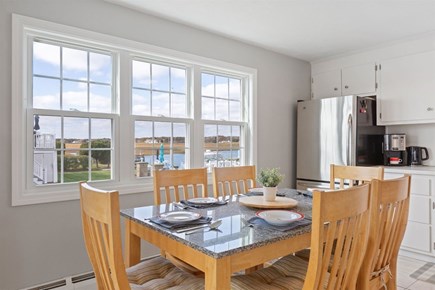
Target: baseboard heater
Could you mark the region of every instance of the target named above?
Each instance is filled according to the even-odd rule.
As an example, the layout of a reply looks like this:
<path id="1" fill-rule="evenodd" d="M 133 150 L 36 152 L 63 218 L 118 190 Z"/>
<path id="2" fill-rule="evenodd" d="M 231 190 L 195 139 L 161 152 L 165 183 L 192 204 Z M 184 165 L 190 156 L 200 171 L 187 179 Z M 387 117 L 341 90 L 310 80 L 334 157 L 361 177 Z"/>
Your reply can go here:
<path id="1" fill-rule="evenodd" d="M 73 284 L 75 284 L 91 279 L 95 278 L 95 276 L 93 272 L 89 272 L 91 273 L 87 273 L 75 276 L 62 279 L 61 279 L 57 281 L 51 282 L 41 285 L 35 287 L 27 288 L 25 289 L 28 290 L 49 290 L 58 288 Z"/>
<path id="2" fill-rule="evenodd" d="M 94 272 L 90 272 L 88 273 L 82 274 L 75 276 L 69 277 L 55 281 L 54 281 L 41 285 L 23 289 L 24 290 L 49 290 L 58 288 L 70 285 L 75 284 L 88 280 L 95 278 L 95 276 Z M 141 262 L 159 256 L 159 254 L 155 255 L 154 255 L 144 258 L 141 259 Z"/>

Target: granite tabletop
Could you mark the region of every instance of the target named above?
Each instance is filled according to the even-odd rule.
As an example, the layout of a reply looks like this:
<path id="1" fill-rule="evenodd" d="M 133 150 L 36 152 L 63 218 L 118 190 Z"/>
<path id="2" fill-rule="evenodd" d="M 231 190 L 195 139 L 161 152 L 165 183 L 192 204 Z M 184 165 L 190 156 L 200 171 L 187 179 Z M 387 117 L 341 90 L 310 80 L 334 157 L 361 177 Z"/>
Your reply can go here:
<path id="1" fill-rule="evenodd" d="M 221 219 L 223 224 L 216 230 L 209 231 L 205 230 L 188 235 L 184 233 L 178 233 L 167 229 L 149 221 L 150 218 L 154 217 L 166 212 L 181 211 L 172 204 L 164 204 L 157 206 L 148 206 L 126 209 L 121 209 L 121 216 L 138 222 L 144 226 L 155 230 L 171 238 L 198 250 L 206 254 L 215 258 L 219 258 L 265 245 L 294 236 L 300 235 L 311 231 L 311 225 L 301 226 L 288 231 L 280 231 L 275 229 L 262 226 L 252 225 L 246 221 L 253 217 L 259 209 L 247 207 L 237 201 L 245 196 L 232 196 L 226 205 L 201 209 L 186 209 L 186 210 L 199 213 L 203 216 L 208 216 L 214 220 Z M 303 195 L 299 192 L 293 189 L 279 189 L 279 193 L 283 194 L 298 201 L 298 205 L 290 210 L 303 213 L 307 219 L 311 219 L 312 202 L 312 198 Z"/>

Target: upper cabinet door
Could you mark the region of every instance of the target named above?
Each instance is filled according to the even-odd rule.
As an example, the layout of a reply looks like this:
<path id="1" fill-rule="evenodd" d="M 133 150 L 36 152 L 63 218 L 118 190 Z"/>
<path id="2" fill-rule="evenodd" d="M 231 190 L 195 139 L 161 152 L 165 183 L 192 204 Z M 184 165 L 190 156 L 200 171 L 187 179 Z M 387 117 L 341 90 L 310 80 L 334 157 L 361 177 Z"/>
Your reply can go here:
<path id="1" fill-rule="evenodd" d="M 375 63 L 371 64 L 367 64 L 348 67 L 342 68 L 342 95 L 355 95 L 360 94 L 375 93 L 376 89 L 376 76 Z"/>
<path id="2" fill-rule="evenodd" d="M 378 72 L 379 76 L 378 113 L 378 123 L 387 125 L 390 124 L 405 124 L 435 122 L 435 51 L 426 52 L 382 61 Z"/>
<path id="3" fill-rule="evenodd" d="M 312 76 L 312 98 L 316 99 L 332 97 L 341 96 L 341 73 L 340 69 L 336 69 L 338 70 L 334 70 L 322 73 L 317 74 Z"/>

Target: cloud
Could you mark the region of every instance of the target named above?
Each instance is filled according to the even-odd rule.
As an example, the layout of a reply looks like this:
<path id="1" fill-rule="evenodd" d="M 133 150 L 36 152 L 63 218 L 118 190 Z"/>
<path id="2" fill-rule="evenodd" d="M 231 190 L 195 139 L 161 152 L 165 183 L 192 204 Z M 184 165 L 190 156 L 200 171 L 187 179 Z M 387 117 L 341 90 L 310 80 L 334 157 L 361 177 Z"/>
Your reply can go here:
<path id="1" fill-rule="evenodd" d="M 70 70 L 87 71 L 87 53 L 85 50 L 81 50 L 63 47 L 63 57 L 62 61 L 63 69 Z M 34 42 L 33 50 L 33 54 L 36 59 L 43 61 L 51 65 L 60 66 L 60 50 L 59 46 L 37 42 Z M 90 53 L 90 70 L 97 75 L 106 75 L 108 72 L 103 69 L 110 70 L 111 66 L 111 56 L 97 53 Z"/>
<path id="2" fill-rule="evenodd" d="M 228 96 L 232 99 L 240 99 L 241 97 L 241 93 L 240 80 L 238 79 L 234 79 L 230 78 L 229 80 L 229 84 L 226 82 L 216 83 L 216 85 L 213 84 L 215 83 L 210 83 L 202 86 L 202 95 L 205 96 L 224 98 L 228 98 Z M 216 95 L 215 92 L 215 88 L 216 90 Z"/>
<path id="3" fill-rule="evenodd" d="M 87 110 L 87 92 L 85 91 L 70 91 L 68 92 L 64 92 L 63 95 L 63 110 L 77 110 L 86 112 Z"/>
<path id="4" fill-rule="evenodd" d="M 133 77 L 135 85 L 141 87 L 150 88 L 151 74 L 152 70 L 152 81 L 153 85 L 167 83 L 169 82 L 169 78 L 170 74 L 174 80 L 183 81 L 185 82 L 186 78 L 186 69 L 176 68 L 168 66 L 156 64 L 151 64 L 146 62 L 138 61 L 133 61 L 132 65 L 133 67 Z"/>
<path id="5" fill-rule="evenodd" d="M 205 96 L 209 96 L 214 97 L 214 84 L 208 84 L 210 85 L 203 86 L 202 89 L 202 95 Z"/>
<path id="6" fill-rule="evenodd" d="M 172 104 L 171 113 L 172 117 L 185 117 L 187 116 L 186 107 L 186 96 L 184 95 L 178 95 L 172 94 Z"/>
<path id="7" fill-rule="evenodd" d="M 153 92 L 152 97 L 152 113 L 154 116 L 161 115 L 169 117 L 169 94 L 167 93 L 159 93 Z"/>
<path id="8" fill-rule="evenodd" d="M 36 108 L 49 109 L 53 109 L 58 110 L 60 107 L 60 99 L 59 94 L 55 95 L 35 95 L 33 99 L 33 106 Z"/>

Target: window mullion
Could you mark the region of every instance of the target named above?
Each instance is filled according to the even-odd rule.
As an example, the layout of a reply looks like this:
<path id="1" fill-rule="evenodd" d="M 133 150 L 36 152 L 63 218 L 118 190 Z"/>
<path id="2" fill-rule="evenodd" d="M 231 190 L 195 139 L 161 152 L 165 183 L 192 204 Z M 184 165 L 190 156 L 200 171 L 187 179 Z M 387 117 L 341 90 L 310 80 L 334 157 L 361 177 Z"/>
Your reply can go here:
<path id="1" fill-rule="evenodd" d="M 133 165 L 134 155 L 134 118 L 131 114 L 131 95 L 132 91 L 131 86 L 132 67 L 131 62 L 131 56 L 126 52 L 121 52 L 118 56 L 119 58 L 114 65 L 114 70 L 118 71 L 117 77 L 114 82 L 120 88 L 115 90 L 117 93 L 119 108 L 119 117 L 115 118 L 114 138 L 116 146 L 115 147 L 115 160 L 117 163 L 113 165 L 116 180 L 123 182 L 134 180 L 134 169 Z"/>
<path id="2" fill-rule="evenodd" d="M 88 152 L 88 180 L 91 180 L 92 182 L 92 161 L 91 163 L 92 157 L 92 149 L 91 151 L 92 146 L 91 141 L 92 143 L 91 135 L 92 137 L 92 126 L 91 121 L 92 123 L 92 118 L 88 118 L 88 130 L 89 134 L 88 139 L 88 146 L 87 150 Z M 79 150 L 79 155 L 81 155 L 80 152 Z"/>
<path id="3" fill-rule="evenodd" d="M 191 149 L 190 151 L 192 156 L 192 162 L 191 167 L 203 167 L 204 158 L 203 155 L 204 149 L 203 145 L 204 135 L 204 123 L 202 120 L 201 103 L 202 99 L 201 92 L 201 72 L 199 66 L 194 66 L 192 73 L 192 85 L 191 83 L 192 92 L 191 92 L 193 103 L 191 107 L 193 111 L 193 119 L 196 121 L 192 123 L 192 127 L 190 131 Z"/>

